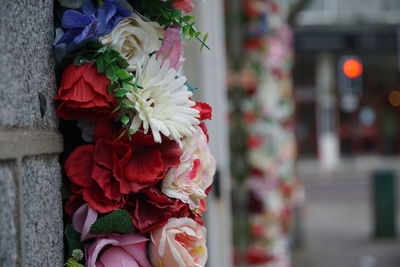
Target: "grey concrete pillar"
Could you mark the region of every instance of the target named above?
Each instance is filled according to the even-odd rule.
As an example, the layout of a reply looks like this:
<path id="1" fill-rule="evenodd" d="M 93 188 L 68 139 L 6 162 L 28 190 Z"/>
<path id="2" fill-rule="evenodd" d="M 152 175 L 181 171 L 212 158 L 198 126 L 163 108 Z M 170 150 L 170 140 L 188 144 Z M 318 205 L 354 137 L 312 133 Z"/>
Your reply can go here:
<path id="1" fill-rule="evenodd" d="M 62 150 L 62 138 L 57 131 L 57 123 L 52 99 L 56 90 L 52 47 L 53 37 L 53 0 L 2 0 L 0 7 L 0 267 L 29 266 L 62 266 L 63 258 L 63 236 L 62 207 L 60 188 L 61 184 L 61 170 L 58 160 L 58 155 Z"/>

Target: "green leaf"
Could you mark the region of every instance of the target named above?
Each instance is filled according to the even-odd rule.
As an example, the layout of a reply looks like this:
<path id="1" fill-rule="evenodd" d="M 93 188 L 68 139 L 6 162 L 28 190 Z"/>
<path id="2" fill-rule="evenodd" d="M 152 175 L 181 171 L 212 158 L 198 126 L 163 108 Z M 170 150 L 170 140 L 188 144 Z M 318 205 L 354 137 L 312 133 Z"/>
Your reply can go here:
<path id="1" fill-rule="evenodd" d="M 75 231 L 71 223 L 65 227 L 65 233 L 66 239 L 68 243 L 69 249 L 69 254 L 71 254 L 73 250 L 78 249 L 83 249 L 83 246 L 80 240 L 81 236 L 81 234 Z"/>
<path id="2" fill-rule="evenodd" d="M 85 266 L 79 263 L 73 258 L 69 258 L 65 264 L 63 265 L 66 267 L 85 267 Z"/>
<path id="3" fill-rule="evenodd" d="M 134 105 L 130 104 L 131 103 L 122 102 L 122 106 L 129 109 L 134 109 L 135 108 Z"/>
<path id="4" fill-rule="evenodd" d="M 104 60 L 105 58 L 105 62 L 109 64 L 115 62 L 119 60 L 120 56 L 119 52 L 116 52 L 118 51 L 112 49 L 108 49 L 105 53 Z"/>
<path id="5" fill-rule="evenodd" d="M 118 104 L 113 110 L 111 113 L 112 114 L 118 111 L 122 106 L 122 104 Z"/>
<path id="6" fill-rule="evenodd" d="M 129 118 L 128 116 L 124 116 L 120 118 L 121 123 L 124 123 L 122 124 L 127 125 L 128 124 L 130 119 Z"/>
<path id="7" fill-rule="evenodd" d="M 125 80 L 130 80 L 132 79 L 132 75 L 127 71 L 124 69 L 118 69 L 116 72 L 116 74 L 120 79 Z"/>
<path id="8" fill-rule="evenodd" d="M 133 90 L 133 85 L 132 87 L 131 83 L 123 81 L 122 83 L 122 87 L 126 90 L 129 91 Z"/>
<path id="9" fill-rule="evenodd" d="M 100 73 L 104 73 L 106 69 L 106 64 L 104 58 L 105 57 L 100 56 L 102 57 L 98 57 L 96 61 L 97 69 L 98 72 Z"/>
<path id="10" fill-rule="evenodd" d="M 107 77 L 111 80 L 114 80 L 115 76 L 115 74 L 114 70 L 111 66 L 107 66 L 106 71 L 105 73 Z"/>
<path id="11" fill-rule="evenodd" d="M 93 224 L 90 229 L 90 234 L 107 234 L 111 233 L 122 234 L 129 234 L 133 232 L 134 228 L 131 217 L 127 211 L 118 209 L 99 219 Z"/>
<path id="12" fill-rule="evenodd" d="M 118 90 L 114 92 L 114 96 L 117 97 L 122 97 L 126 95 L 129 91 L 129 90 L 122 89 L 118 89 Z"/>

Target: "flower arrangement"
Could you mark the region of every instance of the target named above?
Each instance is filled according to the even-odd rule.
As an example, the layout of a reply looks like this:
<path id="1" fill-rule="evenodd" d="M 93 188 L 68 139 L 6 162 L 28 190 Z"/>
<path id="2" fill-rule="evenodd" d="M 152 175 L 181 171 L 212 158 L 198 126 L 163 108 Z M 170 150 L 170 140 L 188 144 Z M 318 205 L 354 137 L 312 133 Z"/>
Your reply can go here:
<path id="1" fill-rule="evenodd" d="M 65 266 L 116 267 L 122 266 L 155 267 L 198 267 L 205 266 L 207 260 L 206 231 L 202 218 L 206 205 L 205 199 L 210 191 L 216 164 L 208 147 L 208 135 L 204 120 L 211 119 L 211 108 L 208 104 L 193 101 L 192 96 L 195 89 L 179 71 L 182 61 L 184 40 L 196 39 L 207 49 L 207 35 L 197 31 L 190 13 L 194 7 L 192 0 L 58 0 L 56 13 L 60 16 L 59 27 L 56 32 L 55 51 L 61 72 L 58 91 L 55 97 L 57 116 L 64 121 L 75 121 L 75 125 L 81 129 L 82 141 L 63 159 L 64 173 L 70 189 L 65 202 L 66 221 L 65 234 L 68 246 Z"/>
<path id="2" fill-rule="evenodd" d="M 291 75 L 290 71 L 292 62 L 292 35 L 289 27 L 286 22 L 284 7 L 281 1 L 269 0 L 244 0 L 243 5 L 244 36 L 243 45 L 243 67 L 231 74 L 231 96 L 241 93 L 240 103 L 231 97 L 231 109 L 237 112 L 233 113 L 232 127 L 246 129 L 244 140 L 240 151 L 233 151 L 232 154 L 246 154 L 246 171 L 237 183 L 242 183 L 241 187 L 246 188 L 247 205 L 243 205 L 241 209 L 246 209 L 247 221 L 237 226 L 236 236 L 243 241 L 237 245 L 236 263 L 248 266 L 278 267 L 290 267 L 290 232 L 294 208 L 301 197 L 301 186 L 295 170 L 296 150 L 294 135 L 293 113 L 294 109 L 292 94 Z M 243 231 L 244 224 L 248 231 Z"/>

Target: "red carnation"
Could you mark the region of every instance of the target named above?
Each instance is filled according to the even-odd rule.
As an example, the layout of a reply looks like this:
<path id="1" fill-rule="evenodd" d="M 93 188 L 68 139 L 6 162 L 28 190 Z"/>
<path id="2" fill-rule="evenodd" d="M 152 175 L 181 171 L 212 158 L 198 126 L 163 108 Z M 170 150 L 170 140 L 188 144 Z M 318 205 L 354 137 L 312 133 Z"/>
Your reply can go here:
<path id="1" fill-rule="evenodd" d="M 79 202 L 80 197 L 94 209 L 101 213 L 105 213 L 110 212 L 121 206 L 125 200 L 124 195 L 129 193 L 129 184 L 123 179 L 123 170 L 131 156 L 131 147 L 117 140 L 109 141 L 101 139 L 94 145 L 86 145 L 78 147 L 68 158 L 65 163 L 64 167 L 67 175 L 71 181 L 74 194 L 67 204 L 68 212 L 72 212 L 72 209 L 77 208 L 75 202 Z"/>
<path id="2" fill-rule="evenodd" d="M 129 143 L 132 149 L 132 156 L 127 165 L 124 172 L 126 178 L 130 183 L 131 192 L 137 192 L 141 189 L 147 187 L 156 183 L 165 177 L 166 172 L 171 168 L 176 167 L 180 164 L 180 158 L 182 154 L 182 150 L 175 141 L 165 138 L 163 139 L 162 143 L 155 142 L 153 136 L 149 134 L 145 134 L 141 132 L 137 132 L 131 137 L 131 141 Z"/>
<path id="3" fill-rule="evenodd" d="M 147 232 L 164 225 L 168 222 L 169 218 L 191 217 L 193 219 L 202 224 L 201 220 L 201 215 L 193 213 L 190 209 L 188 204 L 182 202 L 178 199 L 174 199 L 170 198 L 160 191 L 159 185 L 155 185 L 142 190 L 136 194 L 131 194 L 126 203 L 125 209 L 130 212 L 135 226 L 141 232 Z"/>
<path id="4" fill-rule="evenodd" d="M 161 143 L 156 143 L 150 134 L 146 135 L 141 132 L 132 135 L 130 141 L 126 135 L 124 139 L 117 139 L 110 123 L 99 123 L 96 129 L 95 140 L 95 144 L 78 147 L 68 158 L 64 167 L 73 187 L 74 196 L 72 196 L 67 204 L 69 214 L 84 200 L 94 209 L 102 213 L 109 212 L 121 206 L 129 193 L 135 193 L 142 189 L 155 184 L 165 177 L 166 172 L 172 167 L 178 167 L 182 151 L 178 144 L 174 141 L 166 139 Z"/>
<path id="5" fill-rule="evenodd" d="M 108 89 L 110 81 L 104 74 L 98 73 L 95 65 L 91 66 L 88 62 L 80 66 L 76 66 L 73 64 L 68 65 L 62 74 L 61 83 L 57 95 L 53 98 L 56 100 L 61 100 L 56 112 L 57 116 L 66 120 L 71 120 L 79 118 L 84 118 L 94 121 L 98 121 L 112 117 L 111 113 L 116 104 L 116 100 L 112 95 L 108 93 Z"/>
<path id="6" fill-rule="evenodd" d="M 211 106 L 206 103 L 198 102 L 197 101 L 195 106 L 192 107 L 200 111 L 200 115 L 199 120 L 204 120 L 213 118 L 212 117 L 212 110 Z"/>

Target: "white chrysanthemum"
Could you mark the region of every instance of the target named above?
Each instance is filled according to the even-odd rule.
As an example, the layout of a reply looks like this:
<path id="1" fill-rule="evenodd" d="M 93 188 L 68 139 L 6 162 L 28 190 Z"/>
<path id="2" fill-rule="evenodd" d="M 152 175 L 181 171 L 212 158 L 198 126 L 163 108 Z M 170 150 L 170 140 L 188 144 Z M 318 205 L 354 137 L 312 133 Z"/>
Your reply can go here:
<path id="1" fill-rule="evenodd" d="M 144 88 L 136 91 L 129 92 L 126 96 L 131 102 L 136 112 L 133 116 L 133 120 L 130 129 L 131 133 L 136 132 L 142 125 L 146 134 L 150 128 L 156 142 L 163 142 L 160 133 L 169 138 L 179 142 L 181 138 L 192 135 L 196 130 L 194 126 L 199 125 L 199 111 L 192 107 L 196 104 L 189 99 L 192 95 L 185 84 L 187 78 L 183 77 L 177 77 L 177 72 L 174 68 L 169 68 L 169 61 L 163 62 L 162 58 L 152 55 L 145 64 L 137 69 L 137 83 Z"/>
<path id="2" fill-rule="evenodd" d="M 149 54 L 159 50 L 162 44 L 161 38 L 163 38 L 163 31 L 160 25 L 155 22 L 148 22 L 143 20 L 138 16 L 122 19 L 115 28 L 107 35 L 100 37 L 100 40 L 103 45 L 110 47 L 121 53 L 121 54 L 127 61 L 129 65 L 127 68 L 128 71 L 135 71 L 138 65 L 142 65 L 146 60 Z"/>

